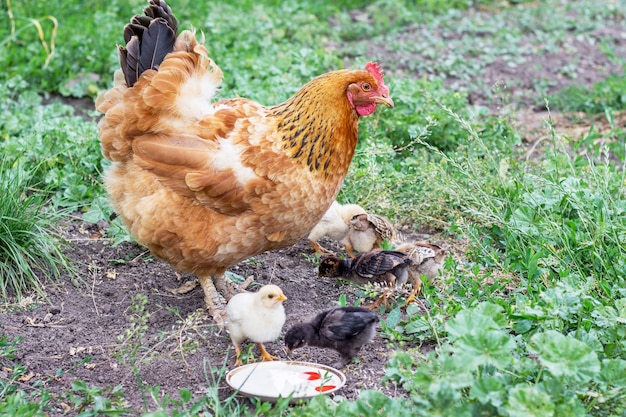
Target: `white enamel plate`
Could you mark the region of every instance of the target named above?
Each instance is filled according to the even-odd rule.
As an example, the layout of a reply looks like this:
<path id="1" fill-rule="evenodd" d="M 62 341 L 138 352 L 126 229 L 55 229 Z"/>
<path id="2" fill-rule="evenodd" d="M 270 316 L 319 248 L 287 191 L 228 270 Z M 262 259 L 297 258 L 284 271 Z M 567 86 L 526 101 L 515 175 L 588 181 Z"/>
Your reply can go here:
<path id="1" fill-rule="evenodd" d="M 346 382 L 346 376 L 337 369 L 320 364 L 296 361 L 272 361 L 247 364 L 231 370 L 226 377 L 226 382 L 235 390 L 248 397 L 257 397 L 265 401 L 274 401 L 280 398 L 287 398 L 291 396 L 291 400 L 307 399 L 318 395 L 331 393 L 340 389 Z"/>

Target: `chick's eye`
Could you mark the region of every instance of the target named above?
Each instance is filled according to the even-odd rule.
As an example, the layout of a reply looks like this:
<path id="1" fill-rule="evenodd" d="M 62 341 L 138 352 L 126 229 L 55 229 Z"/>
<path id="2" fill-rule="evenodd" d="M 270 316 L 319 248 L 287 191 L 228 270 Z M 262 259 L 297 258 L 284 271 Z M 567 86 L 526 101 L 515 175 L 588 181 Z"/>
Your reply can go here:
<path id="1" fill-rule="evenodd" d="M 366 82 L 362 84 L 362 89 L 363 91 L 367 91 L 371 90 L 371 85 L 368 83 Z"/>
<path id="2" fill-rule="evenodd" d="M 268 297 L 270 299 L 271 299 L 275 296 L 273 294 L 269 294 Z"/>

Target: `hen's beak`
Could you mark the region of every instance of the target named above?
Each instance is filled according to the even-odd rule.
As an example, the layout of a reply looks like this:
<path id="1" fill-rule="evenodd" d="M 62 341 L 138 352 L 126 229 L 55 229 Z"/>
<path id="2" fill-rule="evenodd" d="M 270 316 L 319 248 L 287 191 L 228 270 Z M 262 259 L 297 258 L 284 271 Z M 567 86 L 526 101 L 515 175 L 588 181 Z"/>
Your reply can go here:
<path id="1" fill-rule="evenodd" d="M 390 96 L 384 95 L 379 95 L 381 96 L 377 96 L 373 97 L 376 103 L 385 105 L 386 106 L 392 108 L 394 107 L 394 103 Z"/>

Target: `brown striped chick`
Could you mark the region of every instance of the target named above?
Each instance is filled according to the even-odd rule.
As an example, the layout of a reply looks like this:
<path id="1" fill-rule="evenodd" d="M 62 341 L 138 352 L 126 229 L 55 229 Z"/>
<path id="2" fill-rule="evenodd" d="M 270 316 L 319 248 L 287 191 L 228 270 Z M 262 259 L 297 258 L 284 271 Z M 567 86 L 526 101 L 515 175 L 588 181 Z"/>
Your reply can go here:
<path id="1" fill-rule="evenodd" d="M 351 219 L 347 236 L 342 241 L 349 256 L 354 258 L 354 251 L 361 252 L 367 252 L 380 247 L 385 240 L 392 242 L 399 242 L 403 240 L 401 233 L 396 230 L 389 220 L 379 215 L 368 213 L 354 215 Z"/>
<path id="2" fill-rule="evenodd" d="M 269 354 L 262 343 L 276 340 L 279 336 L 286 319 L 283 302 L 287 299 L 280 288 L 275 285 L 265 285 L 256 292 L 242 292 L 235 295 L 230 299 L 226 307 L 227 319 L 226 323 L 232 343 L 236 351 L 236 359 L 235 366 L 242 365 L 241 356 L 240 345 L 247 339 L 257 344 L 261 352 L 261 358 L 265 361 L 270 361 L 278 358 Z"/>
<path id="3" fill-rule="evenodd" d="M 320 220 L 309 233 L 308 239 L 312 247 L 317 253 L 332 254 L 332 252 L 322 247 L 318 242 L 324 236 L 336 241 L 340 241 L 348 235 L 350 221 L 355 215 L 365 213 L 364 209 L 358 205 L 354 204 L 341 204 L 335 200 Z"/>
<path id="4" fill-rule="evenodd" d="M 430 282 L 439 275 L 439 272 L 442 268 L 445 260 L 451 252 L 437 245 L 421 241 L 414 242 L 406 242 L 397 246 L 395 250 L 406 253 L 413 263 L 408 270 L 408 281 L 413 287 L 413 291 L 406 301 L 406 305 L 415 300 L 415 297 L 421 288 L 422 282 L 421 278 L 424 274 Z"/>
<path id="5" fill-rule="evenodd" d="M 358 253 L 354 258 L 342 259 L 332 255 L 324 256 L 321 260 L 318 269 L 318 277 L 341 277 L 359 284 L 376 283 L 383 283 L 390 287 L 394 286 L 399 287 L 403 286 L 408 280 L 408 269 L 412 266 L 413 262 L 405 252 L 375 249 L 370 251 Z M 389 297 L 390 293 L 386 291 L 380 299 L 365 308 L 372 309 L 378 306 Z"/>

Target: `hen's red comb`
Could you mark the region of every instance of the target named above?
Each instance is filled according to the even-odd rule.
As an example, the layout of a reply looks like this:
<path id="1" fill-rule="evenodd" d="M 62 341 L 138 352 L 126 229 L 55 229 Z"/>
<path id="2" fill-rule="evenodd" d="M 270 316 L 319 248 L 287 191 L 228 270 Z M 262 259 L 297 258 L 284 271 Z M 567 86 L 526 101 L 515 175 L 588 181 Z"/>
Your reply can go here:
<path id="1" fill-rule="evenodd" d="M 374 62 L 369 62 L 365 67 L 368 72 L 376 79 L 380 87 L 382 87 L 388 89 L 384 82 L 383 77 L 382 68 L 378 63 Z"/>

